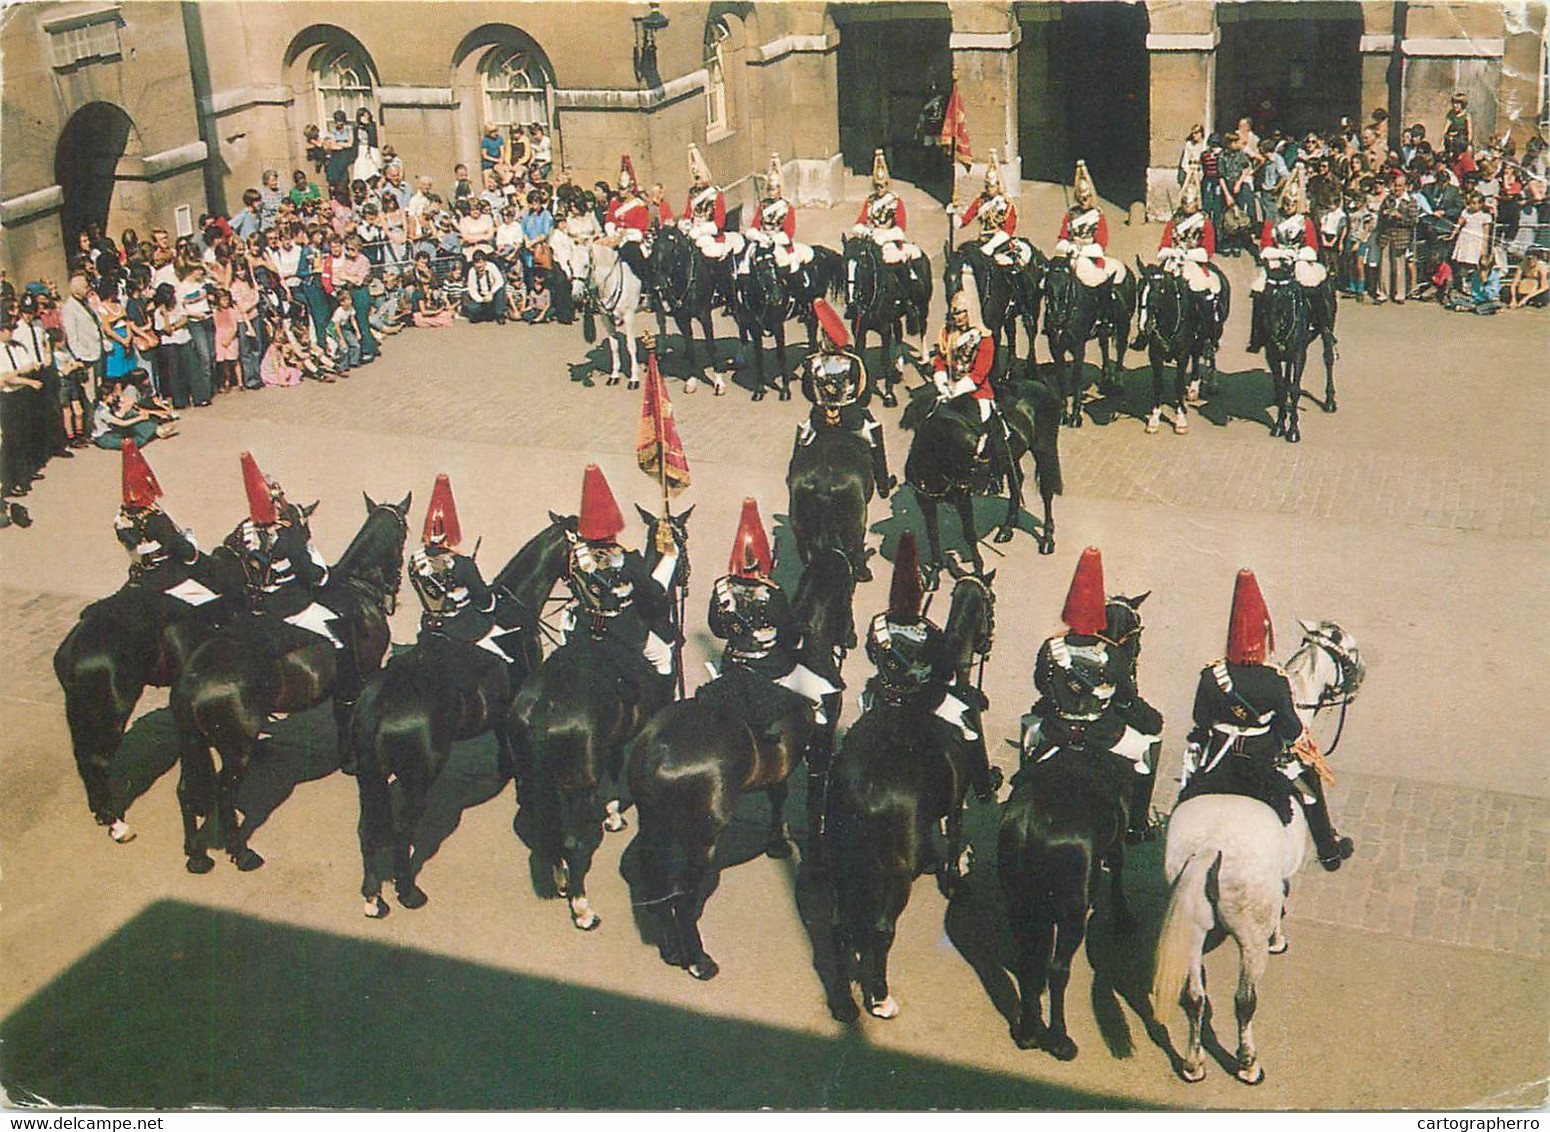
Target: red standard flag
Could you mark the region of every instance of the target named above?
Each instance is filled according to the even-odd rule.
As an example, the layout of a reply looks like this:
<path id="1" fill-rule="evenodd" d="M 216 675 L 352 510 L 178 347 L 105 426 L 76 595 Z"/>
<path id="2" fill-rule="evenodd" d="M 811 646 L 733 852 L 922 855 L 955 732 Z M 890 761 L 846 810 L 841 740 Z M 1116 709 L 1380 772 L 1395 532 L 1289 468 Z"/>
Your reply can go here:
<path id="1" fill-rule="evenodd" d="M 648 372 L 643 385 L 643 398 L 637 438 L 637 458 L 641 470 L 661 482 L 666 495 L 676 495 L 690 484 L 690 471 L 673 415 L 673 410 L 653 351 L 647 351 Z"/>
<path id="2" fill-rule="evenodd" d="M 972 165 L 971 147 L 967 129 L 967 121 L 963 100 L 958 85 L 954 81 L 943 122 L 940 137 L 940 145 L 949 149 L 954 159 L 966 165 Z"/>

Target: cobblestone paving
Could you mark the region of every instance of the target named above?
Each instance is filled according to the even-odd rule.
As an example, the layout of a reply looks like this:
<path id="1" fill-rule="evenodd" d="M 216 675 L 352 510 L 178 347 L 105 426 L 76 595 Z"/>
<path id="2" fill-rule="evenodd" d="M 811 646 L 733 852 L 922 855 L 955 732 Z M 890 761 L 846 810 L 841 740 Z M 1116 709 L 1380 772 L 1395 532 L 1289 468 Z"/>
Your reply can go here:
<path id="1" fill-rule="evenodd" d="M 36 703 L 62 703 L 62 693 L 52 667 L 53 653 L 77 619 L 87 601 L 76 595 L 52 593 L 31 593 L 0 585 L 0 624 L 6 627 L 5 699 Z"/>

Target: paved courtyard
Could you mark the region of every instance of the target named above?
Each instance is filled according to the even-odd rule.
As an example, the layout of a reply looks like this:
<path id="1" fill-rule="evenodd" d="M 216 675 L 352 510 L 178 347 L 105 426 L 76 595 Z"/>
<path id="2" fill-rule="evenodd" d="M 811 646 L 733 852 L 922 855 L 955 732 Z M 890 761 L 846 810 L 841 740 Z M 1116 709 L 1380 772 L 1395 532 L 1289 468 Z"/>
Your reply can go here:
<path id="1" fill-rule="evenodd" d="M 1140 687 L 1168 718 L 1158 806 L 1171 802 L 1196 673 L 1220 653 L 1235 570 L 1256 569 L 1287 654 L 1299 617 L 1336 619 L 1360 641 L 1369 673 L 1336 755 L 1332 810 L 1359 853 L 1338 875 L 1308 868 L 1292 890 L 1291 952 L 1272 961 L 1255 1023 L 1268 1084 L 1250 1092 L 1213 1064 L 1206 1084 L 1183 1085 L 1139 1014 L 1163 903 L 1160 844 L 1143 848 L 1127 869 L 1142 927 L 1121 936 L 1101 900 L 1069 994 L 1075 1063 L 1017 1051 L 1008 1037 L 1010 945 L 993 876 L 993 815 L 971 813 L 980 858 L 968 896 L 950 907 L 923 878 L 901 922 L 892 971 L 901 1017 L 844 1028 L 829 1020 L 813 956 L 827 924 L 826 898 L 785 863 L 755 856 L 766 803 L 745 799 L 703 927 L 723 975 L 704 985 L 662 965 L 633 926 L 619 861 L 633 831 L 605 841 L 590 883 L 602 930 L 576 933 L 560 904 L 537 900 L 488 740 L 460 747 L 437 792 L 439 845 L 421 877 L 431 905 L 372 923 L 360 917 L 355 785 L 338 770 L 325 710 L 282 722 L 253 790 L 271 810 L 253 839 L 270 863 L 256 874 L 183 872 L 166 693 L 147 694 L 123 753 L 138 841 L 115 846 L 89 821 L 49 660 L 82 604 L 118 586 L 125 566 L 109 525 L 118 503 L 118 461 L 102 453 L 54 465 L 29 499 L 36 526 L 0 537 L 0 643 L 9 658 L 1 698 L 0 1076 L 13 1099 L 130 1105 L 1004 1107 L 1448 1107 L 1544 1104 L 1550 949 L 1550 821 L 1543 735 L 1550 417 L 1543 314 L 1449 315 L 1432 305 L 1340 306 L 1339 413 L 1307 408 L 1300 447 L 1267 437 L 1269 377 L 1246 353 L 1248 260 L 1225 262 L 1239 298 L 1221 361 L 1227 388 L 1183 436 L 1142 433 L 1150 379 L 1129 354 L 1125 397 L 1095 407 L 1111 423 L 1061 433 L 1067 494 L 1056 502 L 1057 554 L 1041 559 L 1028 535 L 991 549 L 1002 625 L 986 676 L 993 757 L 1010 771 L 1037 641 L 1054 630 L 1073 565 L 1084 545 L 1101 546 L 1110 590 L 1150 593 Z M 622 503 L 652 504 L 655 488 L 633 465 L 638 396 L 595 380 L 578 327 L 460 326 L 394 337 L 381 362 L 337 385 L 227 395 L 149 451 L 172 515 L 213 545 L 244 510 L 236 453 L 250 448 L 296 499 L 323 499 L 312 526 L 320 549 L 336 557 L 363 518 L 361 499 L 415 496 L 414 533 L 436 472 L 451 474 L 465 532 L 488 576 L 557 510 L 574 511 L 584 463 L 601 463 Z M 805 404 L 692 394 L 669 382 L 691 466 L 695 571 L 687 654 L 691 674 L 715 653 L 701 610 L 747 494 L 783 518 L 785 461 Z M 918 513 L 908 490 L 872 507 L 873 543 L 887 556 Z M 1023 229 L 1047 246 L 1058 223 L 1059 188 L 1026 186 Z M 1230 1046 L 1234 957 L 1223 947 L 1209 961 L 1218 1036 Z M 856 207 L 801 214 L 803 237 L 834 245 Z M 912 197 L 913 235 L 939 250 L 943 218 Z M 1115 227 L 1116 251 L 1151 253 L 1159 229 Z M 884 606 L 889 569 L 856 593 L 858 618 Z M 894 412 L 882 410 L 895 467 L 908 449 Z M 418 610 L 406 592 L 394 639 L 412 641 Z M 676 337 L 667 339 L 666 370 L 683 373 Z M 867 662 L 853 654 L 845 675 L 859 689 Z"/>

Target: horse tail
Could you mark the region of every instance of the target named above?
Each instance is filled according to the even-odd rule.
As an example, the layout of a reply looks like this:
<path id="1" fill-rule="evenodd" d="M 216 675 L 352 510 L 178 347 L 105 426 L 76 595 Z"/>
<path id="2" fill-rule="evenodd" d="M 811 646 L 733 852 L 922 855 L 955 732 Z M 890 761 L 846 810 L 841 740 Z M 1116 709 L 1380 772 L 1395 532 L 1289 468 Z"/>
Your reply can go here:
<path id="1" fill-rule="evenodd" d="M 1208 887 L 1221 862 L 1221 851 L 1198 850 L 1189 858 L 1174 885 L 1159 934 L 1152 982 L 1149 997 L 1154 1018 L 1163 1026 L 1175 1029 L 1181 1014 L 1180 997 L 1192 968 L 1200 959 L 1205 938 L 1216 918 Z"/>
<path id="2" fill-rule="evenodd" d="M 871 784 L 843 774 L 838 780 L 831 779 L 830 806 L 825 822 L 831 845 L 831 874 L 834 878 L 837 914 L 845 936 L 856 946 L 878 927 L 891 924 L 907 902 L 919 851 L 915 834 L 916 814 L 911 798 L 881 784 Z"/>
<path id="3" fill-rule="evenodd" d="M 583 720 L 554 720 L 547 703 L 540 702 L 527 729 L 529 744 L 528 756 L 533 785 L 534 847 L 540 862 L 548 867 L 562 864 L 567 839 L 576 832 L 568 829 L 567 815 L 572 808 L 568 803 L 568 786 L 575 777 L 575 771 L 587 764 L 588 730 Z M 535 882 L 545 886 L 552 881 L 552 874 L 539 869 L 534 872 Z"/>

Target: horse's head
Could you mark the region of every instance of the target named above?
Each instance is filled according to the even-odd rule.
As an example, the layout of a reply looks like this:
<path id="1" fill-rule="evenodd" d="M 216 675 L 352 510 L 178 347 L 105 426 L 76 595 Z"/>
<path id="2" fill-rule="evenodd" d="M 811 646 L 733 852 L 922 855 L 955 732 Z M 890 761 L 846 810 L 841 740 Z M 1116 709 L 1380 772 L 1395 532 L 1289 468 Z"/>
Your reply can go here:
<path id="1" fill-rule="evenodd" d="M 1365 678 L 1365 668 L 1356 639 L 1336 623 L 1324 620 L 1313 622 L 1299 620 L 1303 644 L 1286 665 L 1290 675 L 1296 670 L 1310 671 L 1313 694 L 1308 705 L 1316 710 L 1323 707 L 1340 706 L 1353 702 Z M 1307 657 L 1307 665 L 1295 663 L 1302 657 Z"/>
<path id="2" fill-rule="evenodd" d="M 666 555 L 660 548 L 668 539 L 679 557 L 671 579 L 666 588 L 670 593 L 677 588 L 687 592 L 691 571 L 688 547 L 687 524 L 694 508 L 692 505 L 677 515 L 657 516 L 637 504 L 637 510 L 647 528 L 647 541 L 645 555 L 648 567 L 653 569 Z"/>
<path id="3" fill-rule="evenodd" d="M 491 582 L 491 588 L 498 591 L 503 590 L 525 611 L 537 616 L 555 584 L 565 573 L 578 527 L 578 516 L 562 516 L 549 512 L 550 523 L 520 548 L 516 554 L 497 574 Z"/>
<path id="4" fill-rule="evenodd" d="M 853 611 L 854 571 L 849 558 L 838 547 L 826 546 L 816 551 L 802 573 L 793 602 L 794 615 L 802 629 L 804 648 L 819 656 L 831 657 L 856 646 Z"/>
<path id="5" fill-rule="evenodd" d="M 390 617 L 396 610 L 397 595 L 402 583 L 404 549 L 408 532 L 407 515 L 413 499 L 410 491 L 399 504 L 379 503 L 363 492 L 367 513 L 366 521 L 338 562 L 334 571 L 350 582 L 367 587 L 381 603 L 384 613 Z M 315 505 L 301 509 L 304 516 L 310 516 Z"/>
<path id="6" fill-rule="evenodd" d="M 949 613 L 943 630 L 945 639 L 961 679 L 967 681 L 969 668 L 976 657 L 987 657 L 993 644 L 995 628 L 995 597 L 992 585 L 995 574 L 993 570 L 981 575 L 967 575 L 956 582 L 952 591 Z"/>
<path id="7" fill-rule="evenodd" d="M 1133 676 L 1138 659 L 1142 633 L 1144 628 L 1139 608 L 1149 595 L 1148 591 L 1133 597 L 1117 594 L 1108 596 L 1105 607 L 1106 622 L 1103 638 L 1124 656 Z"/>
<path id="8" fill-rule="evenodd" d="M 844 299 L 847 309 L 847 317 L 859 306 L 863 309 L 869 309 L 875 299 L 883 269 L 881 247 L 869 236 L 846 236 L 843 242 L 844 266 Z"/>

